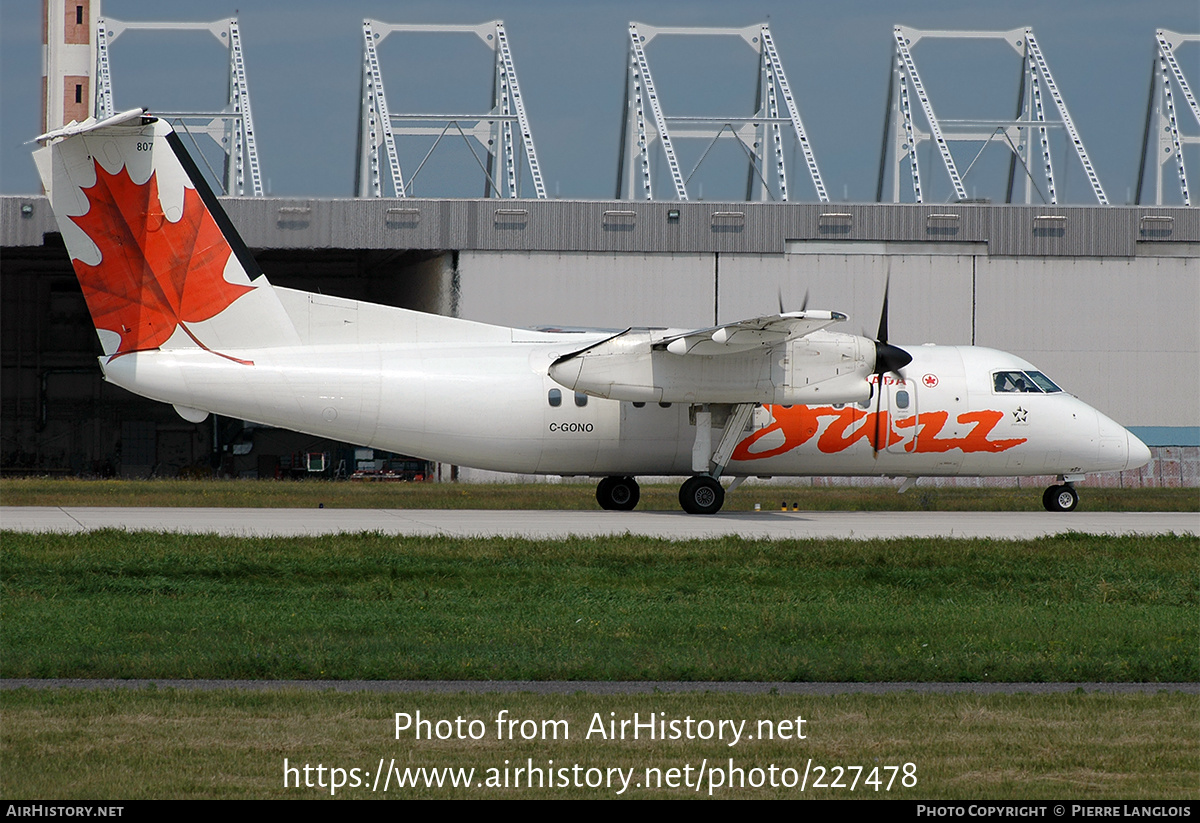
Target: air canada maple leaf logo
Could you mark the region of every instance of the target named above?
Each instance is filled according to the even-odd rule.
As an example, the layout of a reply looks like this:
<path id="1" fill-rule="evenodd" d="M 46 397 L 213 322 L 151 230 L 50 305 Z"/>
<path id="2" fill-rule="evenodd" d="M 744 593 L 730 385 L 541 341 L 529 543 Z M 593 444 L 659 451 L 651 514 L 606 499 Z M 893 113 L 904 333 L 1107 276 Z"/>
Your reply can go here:
<path id="1" fill-rule="evenodd" d="M 73 263 L 95 326 L 119 334 L 120 342 L 114 356 L 159 348 L 179 327 L 198 345 L 212 352 L 185 324 L 211 319 L 253 288 L 228 282 L 223 274 L 232 250 L 194 189 L 185 187 L 182 215 L 176 223 L 167 220 L 160 203 L 156 171 L 144 184 L 133 183 L 126 167 L 111 175 L 95 160 L 96 184 L 85 189 L 90 209 L 83 215 L 71 218 L 97 246 L 102 258 L 96 267 L 75 259 Z M 248 364 L 224 354 L 220 356 Z"/>

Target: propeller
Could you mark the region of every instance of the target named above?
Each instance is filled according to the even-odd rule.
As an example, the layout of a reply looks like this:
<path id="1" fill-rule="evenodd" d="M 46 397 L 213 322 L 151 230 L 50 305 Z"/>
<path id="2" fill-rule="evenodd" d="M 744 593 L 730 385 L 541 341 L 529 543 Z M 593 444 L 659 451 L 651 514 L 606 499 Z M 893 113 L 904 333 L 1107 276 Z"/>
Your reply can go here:
<path id="1" fill-rule="evenodd" d="M 876 384 L 875 435 L 873 443 L 873 453 L 877 458 L 880 448 L 880 444 L 884 436 L 881 411 L 881 403 L 884 385 L 883 380 L 884 374 L 892 373 L 902 382 L 903 378 L 898 371 L 912 361 L 912 355 L 901 348 L 888 343 L 888 313 L 890 282 L 890 267 L 885 279 L 885 290 L 877 336 L 875 342 L 876 352 L 874 374 L 877 378 Z"/>
<path id="2" fill-rule="evenodd" d="M 778 286 L 778 301 L 780 316 L 786 313 L 782 296 L 782 287 Z M 801 302 L 800 311 L 802 312 L 806 310 L 809 298 L 809 292 L 807 289 Z"/>

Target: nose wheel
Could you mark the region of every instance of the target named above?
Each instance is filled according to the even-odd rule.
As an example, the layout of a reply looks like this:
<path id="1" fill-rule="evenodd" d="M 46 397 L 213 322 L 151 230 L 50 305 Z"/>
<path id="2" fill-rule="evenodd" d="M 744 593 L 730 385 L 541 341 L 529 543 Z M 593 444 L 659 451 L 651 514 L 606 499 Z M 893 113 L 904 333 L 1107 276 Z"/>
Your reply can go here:
<path id="1" fill-rule="evenodd" d="M 1068 484 L 1050 486 L 1043 494 L 1043 503 L 1045 510 L 1053 512 L 1066 512 L 1073 511 L 1078 505 L 1078 494 L 1072 486 Z"/>
<path id="2" fill-rule="evenodd" d="M 640 498 L 640 487 L 634 478 L 626 476 L 605 477 L 598 484 L 596 494 L 597 501 L 602 509 L 609 510 L 629 511 L 635 508 Z"/>

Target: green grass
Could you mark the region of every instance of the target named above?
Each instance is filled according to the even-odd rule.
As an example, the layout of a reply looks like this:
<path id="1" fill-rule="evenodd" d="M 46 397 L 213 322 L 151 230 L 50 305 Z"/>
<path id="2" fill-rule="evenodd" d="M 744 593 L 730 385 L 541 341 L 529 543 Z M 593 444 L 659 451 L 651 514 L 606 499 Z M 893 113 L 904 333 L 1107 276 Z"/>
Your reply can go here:
<path id="1" fill-rule="evenodd" d="M 1200 681 L 1200 628 L 1197 624 L 1200 541 L 1191 537 L 1114 538 L 1073 535 L 1035 540 L 752 541 L 734 538 L 676 543 L 636 537 L 553 541 L 343 536 L 307 539 L 246 539 L 110 531 L 78 535 L 0 534 L 0 675 L 7 677 L 829 680 Z M 727 694 L 503 695 L 53 689 L 0 691 L 0 795 L 20 799 L 327 798 L 330 788 L 284 786 L 284 763 L 375 771 L 381 758 L 402 768 L 475 768 L 477 784 L 509 767 L 510 787 L 424 788 L 373 794 L 364 787 L 343 787 L 337 798 L 600 798 L 616 796 L 614 788 L 513 788 L 513 769 L 523 765 L 633 770 L 644 783 L 647 769 L 718 767 L 793 769 L 847 767 L 913 766 L 916 786 L 834 788 L 717 787 L 715 798 L 890 797 L 913 799 L 1193 799 L 1200 779 L 1200 722 L 1195 695 L 916 695 L 808 697 Z M 673 741 L 586 738 L 593 719 L 611 714 L 718 720 L 806 720 L 805 740 Z M 480 719 L 487 733 L 481 740 L 419 740 L 395 733 L 394 714 L 419 712 L 427 719 Z M 567 721 L 570 740 L 497 740 L 493 721 L 502 710 L 519 719 Z M 623 797 L 705 797 L 692 788 L 633 786 Z"/>
<path id="2" fill-rule="evenodd" d="M 918 695 L 807 697 L 671 694 L 604 696 L 466 695 L 144 690 L 132 691 L 0 691 L 4 732 L 1 744 L 0 792 L 8 799 L 277 798 L 610 798 L 618 795 L 608 787 L 514 787 L 515 767 L 566 768 L 635 770 L 624 798 L 707 798 L 708 787 L 647 788 L 646 769 L 690 769 L 693 784 L 698 767 L 743 770 L 748 784 L 774 764 L 780 778 L 795 780 L 812 763 L 807 789 L 723 785 L 712 792 L 716 798 L 899 798 L 904 799 L 1195 800 L 1200 729 L 1194 695 Z M 653 715 L 673 719 L 747 720 L 746 731 L 756 730 L 758 721 L 804 718 L 804 740 L 743 739 L 732 748 L 725 740 L 607 740 L 585 736 L 595 716 L 607 719 Z M 476 784 L 508 770 L 509 786 L 371 791 L 368 786 L 331 788 L 305 787 L 284 786 L 284 758 L 291 767 L 322 766 L 374 773 L 381 759 L 402 768 L 474 768 Z M 416 740 L 409 731 L 396 738 L 394 714 L 420 712 L 423 719 L 481 720 L 485 731 L 480 740 Z M 494 720 L 502 710 L 511 718 L 566 721 L 569 739 L 499 740 Z M 840 765 L 845 788 L 814 788 L 820 766 L 831 784 Z M 865 781 L 877 766 L 883 783 L 879 791 Z M 865 767 L 853 792 L 850 788 L 856 766 Z M 889 790 L 887 766 L 899 767 Z"/>
<path id="3" fill-rule="evenodd" d="M 199 480 L 83 480 L 52 478 L 0 478 L 0 504 L 12 506 L 152 506 L 306 508 L 321 505 L 339 508 L 534 509 L 596 510 L 593 482 L 521 484 L 387 483 L 311 481 Z M 1025 488 L 939 488 L 919 485 L 902 496 L 889 486 L 872 488 L 747 485 L 727 496 L 724 511 L 748 511 L 758 502 L 768 511 L 782 503 L 798 503 L 802 510 L 902 511 L 924 510 L 1041 511 L 1041 487 L 1029 481 Z M 1200 488 L 1154 488 L 1134 489 L 1094 488 L 1082 484 L 1080 511 L 1200 511 Z M 678 485 L 643 485 L 639 510 L 678 510 Z"/>
<path id="4" fill-rule="evenodd" d="M 423 679 L 560 679 L 854 681 L 1200 681 L 1197 619 L 1200 541 L 1192 537 L 1098 537 L 1071 535 L 1033 540 L 754 541 L 734 538 L 678 542 L 632 537 L 559 540 L 404 538 L 367 534 L 301 539 L 259 539 L 108 531 L 79 535 L 1 534 L 0 669 L 4 677 Z"/>

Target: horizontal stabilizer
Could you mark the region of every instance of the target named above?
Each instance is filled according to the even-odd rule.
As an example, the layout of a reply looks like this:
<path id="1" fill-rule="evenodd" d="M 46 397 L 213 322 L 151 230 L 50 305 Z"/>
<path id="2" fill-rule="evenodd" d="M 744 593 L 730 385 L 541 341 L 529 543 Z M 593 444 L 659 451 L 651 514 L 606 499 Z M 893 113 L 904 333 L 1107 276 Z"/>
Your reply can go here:
<path id="1" fill-rule="evenodd" d="M 150 122 L 153 118 L 148 117 L 144 109 L 136 108 L 122 112 L 101 120 L 94 118 L 88 118 L 81 122 L 73 121 L 62 128 L 45 133 L 35 138 L 35 142 L 43 143 L 51 140 L 73 136 L 109 127 L 134 123 L 141 125 L 143 120 Z"/>

